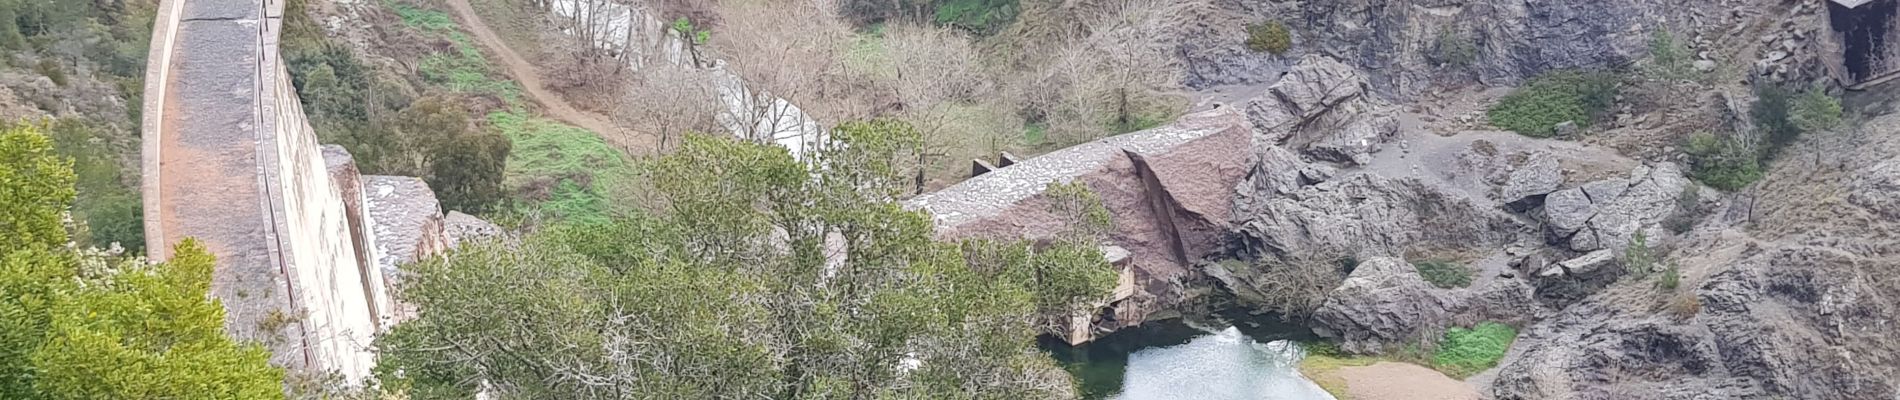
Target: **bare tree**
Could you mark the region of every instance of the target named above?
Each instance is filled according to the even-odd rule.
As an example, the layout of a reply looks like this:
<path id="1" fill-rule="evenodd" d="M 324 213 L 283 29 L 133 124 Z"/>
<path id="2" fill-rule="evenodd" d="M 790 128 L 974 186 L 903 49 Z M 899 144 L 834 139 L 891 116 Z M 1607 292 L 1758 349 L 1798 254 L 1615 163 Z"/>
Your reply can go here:
<path id="1" fill-rule="evenodd" d="M 718 7 L 720 24 L 712 36 L 710 45 L 731 71 L 743 80 L 742 87 L 722 87 L 725 95 L 742 104 L 748 111 L 734 116 L 732 124 L 747 136 L 759 140 L 792 134 L 806 133 L 805 125 L 823 126 L 811 118 L 834 121 L 856 118 L 860 108 L 851 105 L 853 93 L 838 84 L 845 80 L 838 59 L 851 37 L 851 28 L 835 15 L 835 7 L 826 1 L 792 1 L 736 0 L 720 3 Z"/>
<path id="2" fill-rule="evenodd" d="M 979 64 L 977 51 L 962 33 L 946 28 L 902 24 L 885 28 L 881 51 L 889 60 L 889 85 L 898 104 L 899 115 L 914 126 L 923 137 L 923 149 L 918 152 L 915 189 L 919 193 L 926 190 L 929 179 L 926 175 L 931 170 L 956 172 L 964 170 L 960 166 L 974 158 L 987 158 L 997 152 L 998 130 L 981 122 L 996 120 L 971 114 L 987 114 L 988 109 L 976 103 L 994 96 L 994 86 Z M 951 168 L 928 168 L 933 165 L 943 165 Z M 1020 130 L 1019 126 L 1004 130 Z M 942 179 L 962 178 L 938 176 Z"/>
<path id="3" fill-rule="evenodd" d="M 663 150 L 674 144 L 687 132 L 720 132 L 714 117 L 723 109 L 717 99 L 717 90 L 706 73 L 702 71 L 668 65 L 651 65 L 627 83 L 613 114 L 617 123 L 644 132 L 651 132 L 659 136 L 659 147 Z"/>

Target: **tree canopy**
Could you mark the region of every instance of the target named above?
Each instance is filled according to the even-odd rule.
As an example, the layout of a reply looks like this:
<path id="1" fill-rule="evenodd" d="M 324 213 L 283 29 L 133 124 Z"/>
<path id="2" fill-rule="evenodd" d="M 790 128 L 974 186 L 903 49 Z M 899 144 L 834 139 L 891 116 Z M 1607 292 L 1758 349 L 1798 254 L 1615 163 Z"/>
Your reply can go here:
<path id="1" fill-rule="evenodd" d="M 1073 383 L 1034 343 L 1052 298 L 1092 303 L 1106 295 L 1116 276 L 1093 243 L 1076 239 L 1041 245 L 1015 242 L 948 243 L 934 240 L 929 216 L 902 208 L 892 200 L 908 188 L 901 162 L 920 143 L 914 128 L 888 120 L 846 124 L 835 131 L 839 142 L 810 164 L 794 159 L 784 148 L 708 136 L 689 136 L 677 151 L 645 165 L 653 188 L 664 200 L 658 209 L 605 222 L 572 223 L 549 228 L 511 243 L 477 244 L 411 267 L 401 291 L 421 312 L 378 341 L 384 360 L 378 374 L 384 389 L 419 399 L 464 398 L 485 390 L 504 398 L 757 398 L 806 399 L 857 398 L 1004 399 L 1073 397 Z M 1039 293 L 1050 285 L 1063 288 L 1060 294 Z"/>
<path id="2" fill-rule="evenodd" d="M 207 297 L 214 260 L 204 248 L 189 240 L 179 245 L 171 262 L 155 265 L 98 251 L 76 249 L 69 243 L 63 216 L 74 200 L 72 161 L 54 154 L 50 140 L 29 126 L 0 131 L 0 399 L 197 398 L 282 398 L 282 372 L 267 363 L 268 354 L 258 346 L 237 344 L 223 334 L 224 307 Z"/>

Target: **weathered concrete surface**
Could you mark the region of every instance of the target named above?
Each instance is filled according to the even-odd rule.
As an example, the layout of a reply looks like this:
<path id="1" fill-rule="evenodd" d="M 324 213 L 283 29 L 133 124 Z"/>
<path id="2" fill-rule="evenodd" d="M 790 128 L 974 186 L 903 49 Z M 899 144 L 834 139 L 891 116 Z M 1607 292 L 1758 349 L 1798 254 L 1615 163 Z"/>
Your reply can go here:
<path id="1" fill-rule="evenodd" d="M 431 189 L 420 178 L 393 176 L 367 176 L 364 180 L 368 211 L 373 221 L 371 226 L 378 250 L 374 264 L 388 282 L 386 288 L 389 293 L 397 293 L 396 288 L 403 279 L 401 265 L 428 258 L 446 251 L 451 244 L 447 234 L 445 217 Z M 413 314 L 400 312 L 390 323 L 399 321 Z"/>
<path id="2" fill-rule="evenodd" d="M 219 259 L 210 292 L 227 306 L 226 328 L 233 337 L 269 346 L 274 364 L 305 371 L 333 371 L 354 382 L 366 376 L 375 359 L 368 346 L 377 330 L 379 271 L 362 264 L 361 244 L 352 233 L 348 179 L 333 179 L 332 169 L 305 118 L 277 48 L 283 5 L 281 0 L 166 0 L 160 4 L 149 59 L 143 126 L 143 190 L 149 257 L 154 260 L 169 259 L 171 246 L 187 238 L 197 238 Z"/>
<path id="3" fill-rule="evenodd" d="M 1221 250 L 1233 208 L 1234 189 L 1250 167 L 1251 128 L 1236 106 L 1187 115 L 1175 123 L 1155 129 L 1116 136 L 1052 152 L 910 200 L 905 205 L 932 213 L 942 238 L 1048 239 L 1067 230 L 1067 224 L 1052 211 L 1043 191 L 1052 183 L 1082 182 L 1099 195 L 1113 216 L 1114 228 L 1109 238 L 1113 245 L 1128 250 L 1131 263 L 1122 280 L 1132 282 L 1132 294 L 1111 305 L 1114 313 L 1094 322 L 1102 332 L 1140 323 L 1167 303 L 1181 299 L 1177 282 L 1190 273 L 1189 264 Z"/>

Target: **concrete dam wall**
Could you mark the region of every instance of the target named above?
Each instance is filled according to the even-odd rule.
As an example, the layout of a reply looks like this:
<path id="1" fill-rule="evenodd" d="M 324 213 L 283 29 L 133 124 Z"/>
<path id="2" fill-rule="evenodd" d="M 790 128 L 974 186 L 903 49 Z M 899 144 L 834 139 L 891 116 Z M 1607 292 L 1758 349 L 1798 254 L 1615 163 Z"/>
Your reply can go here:
<path id="1" fill-rule="evenodd" d="M 284 0 L 163 0 L 155 23 L 144 97 L 142 188 L 148 255 L 154 262 L 169 259 L 172 246 L 190 237 L 202 243 L 218 258 L 210 293 L 226 307 L 226 330 L 235 338 L 267 345 L 275 364 L 301 372 L 338 374 L 353 383 L 367 376 L 375 361 L 370 341 L 400 314 L 385 278 L 385 267 L 439 252 L 443 241 L 442 215 L 426 185 L 409 177 L 421 190 L 404 192 L 415 201 L 371 201 L 383 192 L 365 191 L 365 182 L 382 182 L 382 178 L 359 176 L 348 154 L 335 147 L 324 149 L 306 119 L 278 48 Z M 426 202 L 415 210 L 375 210 L 376 204 L 405 206 Z M 378 237 L 394 227 L 408 231 Z"/>

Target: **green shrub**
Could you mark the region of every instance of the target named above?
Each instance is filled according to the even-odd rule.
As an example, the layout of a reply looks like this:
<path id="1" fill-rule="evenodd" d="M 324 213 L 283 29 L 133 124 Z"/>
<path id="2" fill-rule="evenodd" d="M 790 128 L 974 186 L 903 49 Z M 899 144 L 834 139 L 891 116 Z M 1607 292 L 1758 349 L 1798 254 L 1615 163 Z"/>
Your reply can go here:
<path id="1" fill-rule="evenodd" d="M 1657 259 L 1656 251 L 1648 245 L 1646 234 L 1640 230 L 1635 233 L 1624 252 L 1621 261 L 1628 274 L 1639 279 L 1644 277 L 1654 270 Z"/>
<path id="2" fill-rule="evenodd" d="M 1658 287 L 1668 290 L 1674 290 L 1678 288 L 1680 281 L 1680 274 L 1678 265 L 1672 263 L 1668 265 L 1661 274 L 1657 283 Z"/>
<path id="3" fill-rule="evenodd" d="M 1728 191 L 1732 191 L 1746 186 L 1762 178 L 1761 155 L 1745 142 L 1736 138 L 1720 138 L 1707 133 L 1699 133 L 1692 136 L 1685 146 L 1685 150 L 1690 156 L 1692 167 L 1691 175 L 1698 181 L 1709 186 Z"/>
<path id="4" fill-rule="evenodd" d="M 1663 225 L 1676 234 L 1680 234 L 1690 231 L 1704 217 L 1700 205 L 1700 186 L 1691 184 L 1684 187 L 1677 200 L 1677 206 L 1673 213 L 1663 221 Z"/>
<path id="5" fill-rule="evenodd" d="M 1517 334 L 1515 328 L 1495 322 L 1483 322 L 1469 329 L 1463 328 L 1452 328 L 1446 332 L 1431 360 L 1433 367 L 1453 378 L 1462 379 L 1494 367 L 1505 354 Z"/>
<path id="6" fill-rule="evenodd" d="M 1473 273 L 1467 266 L 1455 262 L 1440 260 L 1424 260 L 1412 262 L 1420 276 L 1433 285 L 1442 288 L 1455 288 L 1468 287 L 1472 281 Z"/>
<path id="7" fill-rule="evenodd" d="M 1478 49 L 1468 36 L 1448 29 L 1440 32 L 1433 49 L 1433 60 L 1440 66 L 1446 66 L 1463 68 L 1471 65 L 1476 61 L 1478 54 Z"/>
<path id="8" fill-rule="evenodd" d="M 1677 41 L 1675 35 L 1667 30 L 1658 28 L 1652 32 L 1652 37 L 1650 41 L 1650 64 L 1647 71 L 1653 76 L 1664 79 L 1680 79 L 1691 76 L 1692 68 L 1688 50 Z"/>
<path id="9" fill-rule="evenodd" d="M 1790 143 L 1801 133 L 1801 128 L 1794 123 L 1791 113 L 1796 93 L 1789 89 L 1774 85 L 1765 85 L 1755 88 L 1756 100 L 1751 109 L 1751 115 L 1757 128 L 1763 133 L 1766 139 L 1764 148 L 1759 149 L 1761 158 L 1771 158 L 1784 146 Z"/>
<path id="10" fill-rule="evenodd" d="M 69 79 L 60 63 L 55 58 L 42 58 L 35 66 L 35 70 L 46 77 L 56 85 L 63 87 L 69 85 Z"/>
<path id="11" fill-rule="evenodd" d="M 709 41 L 711 32 L 710 30 L 697 30 L 691 20 L 685 17 L 680 17 L 672 23 L 672 29 L 680 34 L 689 37 L 693 44 L 697 45 L 701 45 L 705 44 Z"/>
<path id="12" fill-rule="evenodd" d="M 1794 100 L 1788 116 L 1792 125 L 1802 132 L 1813 132 L 1834 129 L 1840 125 L 1843 111 L 1842 106 L 1839 100 L 1826 94 L 1824 88 L 1816 87 L 1810 89 Z"/>
<path id="13" fill-rule="evenodd" d="M 1556 135 L 1556 125 L 1570 121 L 1580 128 L 1586 127 L 1610 108 L 1618 92 L 1620 83 L 1617 75 L 1607 72 L 1555 71 L 1535 78 L 1502 99 L 1486 113 L 1492 125 L 1532 137 L 1550 137 Z"/>
<path id="14" fill-rule="evenodd" d="M 1270 21 L 1262 23 L 1249 25 L 1247 29 L 1249 36 L 1246 43 L 1251 50 L 1258 52 L 1267 52 L 1278 55 L 1286 52 L 1291 46 L 1291 36 L 1287 27 L 1279 21 Z"/>
<path id="15" fill-rule="evenodd" d="M 939 0 L 933 15 L 935 22 L 940 25 L 951 26 L 977 33 L 992 33 L 1013 21 L 1020 12 L 1019 0 Z"/>

